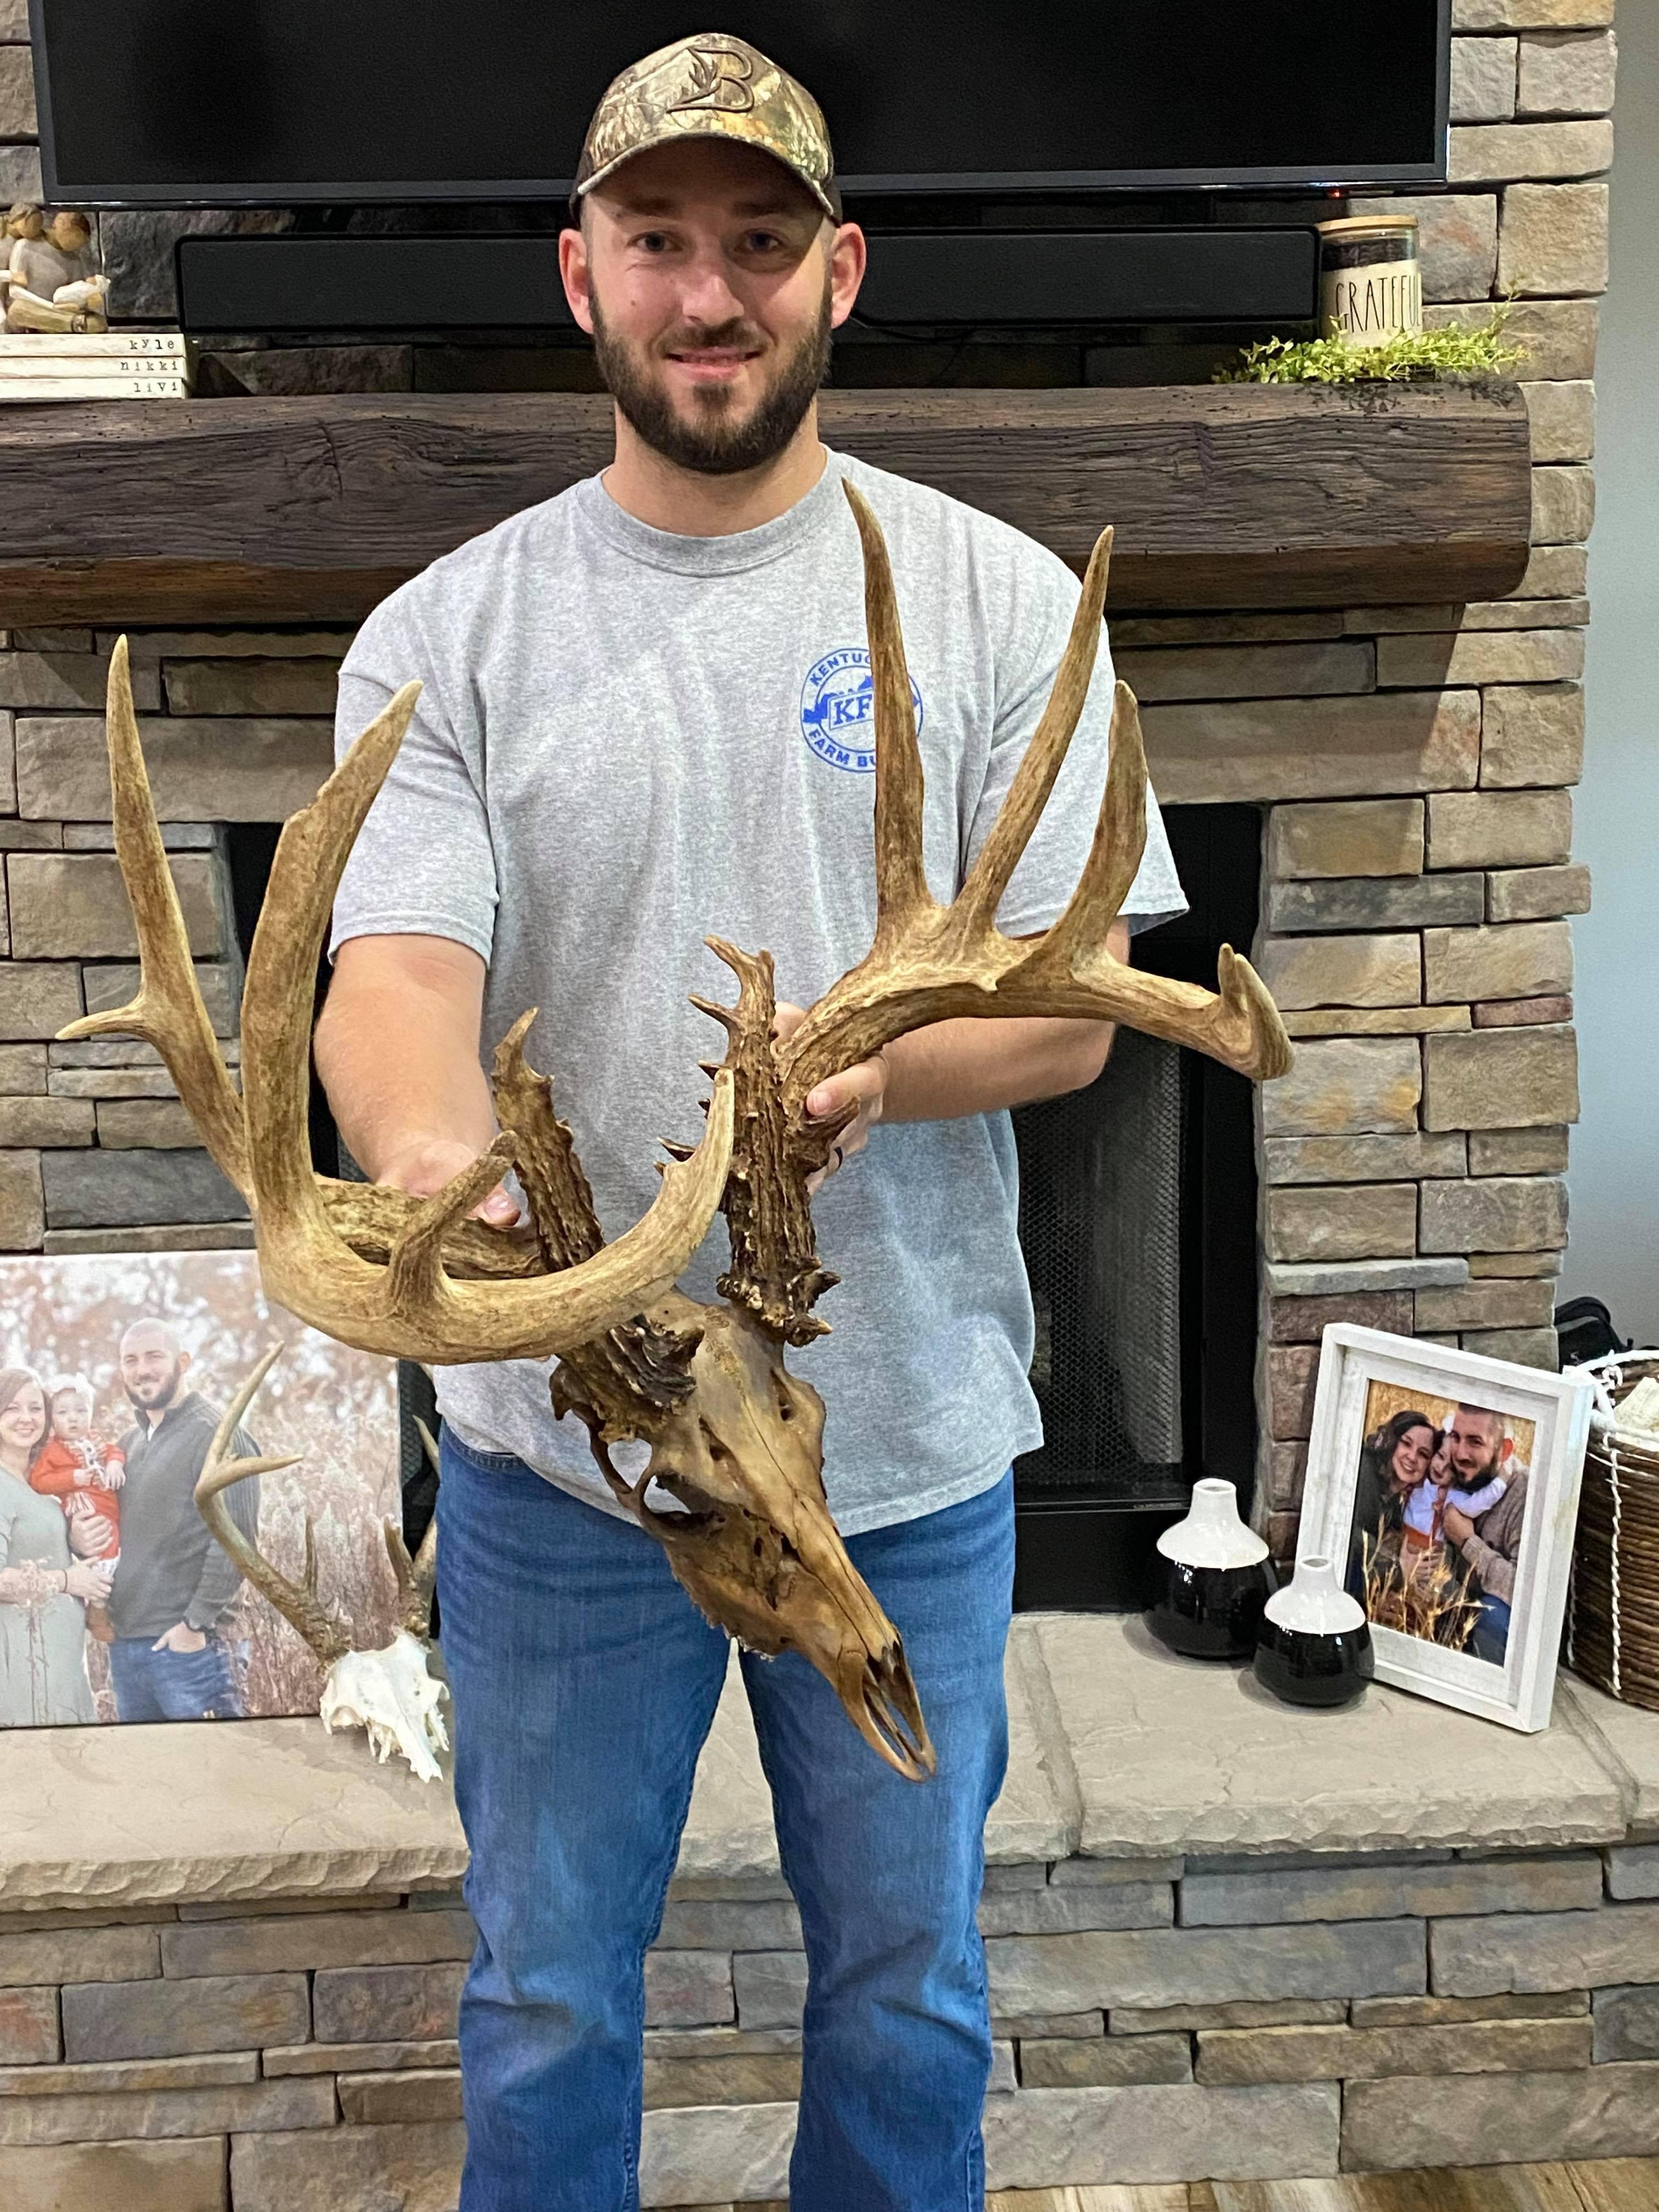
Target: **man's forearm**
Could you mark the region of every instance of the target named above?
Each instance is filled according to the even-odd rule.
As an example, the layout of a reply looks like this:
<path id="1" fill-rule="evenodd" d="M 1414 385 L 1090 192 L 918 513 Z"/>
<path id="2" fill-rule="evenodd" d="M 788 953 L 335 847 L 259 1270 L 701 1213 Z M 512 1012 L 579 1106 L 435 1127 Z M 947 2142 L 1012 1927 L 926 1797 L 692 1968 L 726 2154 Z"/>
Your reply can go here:
<path id="1" fill-rule="evenodd" d="M 1515 1585 L 1515 1564 L 1473 1533 L 1460 1547 L 1464 1560 L 1475 1571 L 1484 1593 L 1506 1602 L 1512 1602 Z"/>
<path id="2" fill-rule="evenodd" d="M 1114 1028 L 1110 1023 L 1065 1019 L 968 1018 L 943 1022 L 902 1037 L 886 1048 L 889 1073 L 880 1117 L 886 1122 L 949 1119 L 997 1110 L 1060 1095 L 1091 1082 L 1104 1063 Z"/>
<path id="3" fill-rule="evenodd" d="M 353 1158 L 371 1178 L 385 1179 L 413 1147 L 446 1139 L 478 1154 L 488 1148 L 496 1131 L 490 1095 L 476 1048 L 455 1050 L 452 1002 L 443 991 L 428 993 L 406 977 L 394 986 L 374 987 L 361 983 L 326 1003 L 314 1038 L 317 1067 L 340 1133 Z"/>

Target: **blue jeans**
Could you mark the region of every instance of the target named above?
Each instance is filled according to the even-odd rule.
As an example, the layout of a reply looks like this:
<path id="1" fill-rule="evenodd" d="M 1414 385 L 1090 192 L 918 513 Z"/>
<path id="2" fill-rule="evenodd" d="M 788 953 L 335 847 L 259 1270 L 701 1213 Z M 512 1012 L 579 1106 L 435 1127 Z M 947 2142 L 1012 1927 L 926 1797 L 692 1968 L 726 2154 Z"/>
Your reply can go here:
<path id="1" fill-rule="evenodd" d="M 216 1634 L 210 1631 L 203 1650 L 191 1654 L 151 1649 L 155 1639 L 149 1637 L 115 1638 L 109 1646 L 111 1677 L 121 1723 L 244 1717 L 244 1707 L 238 1693 L 226 1648 Z"/>
<path id="2" fill-rule="evenodd" d="M 1471 1637 L 1471 1650 L 1475 1656 L 1502 1665 L 1505 1660 L 1511 1620 L 1511 1604 L 1491 1595 L 1482 1594 L 1479 1596 L 1480 1615 Z"/>
<path id="3" fill-rule="evenodd" d="M 635 2212 L 642 2090 L 643 1960 L 660 1922 L 702 1747 L 727 1671 L 727 1645 L 678 1588 L 654 1539 L 558 1491 L 513 1457 L 473 1452 L 445 1431 L 440 1496 L 442 1641 L 456 1704 L 457 1796 L 472 1855 L 465 1893 L 481 1935 L 462 2002 L 460 2035 L 468 2144 L 462 2212 Z M 901 1780 L 856 1734 L 826 1682 L 799 1656 L 742 1662 L 787 1877 L 800 1908 L 809 1970 L 799 2126 L 790 2179 L 792 2212 L 980 2212 L 985 2184 L 979 2121 L 991 2056 L 985 1965 L 975 1915 L 982 1882 L 982 1830 L 1007 1758 L 1003 1670 L 1014 1559 L 1010 1475 L 987 1494 L 935 1515 L 851 1539 L 848 1551 L 902 1633 L 939 1762 L 929 1783 Z"/>

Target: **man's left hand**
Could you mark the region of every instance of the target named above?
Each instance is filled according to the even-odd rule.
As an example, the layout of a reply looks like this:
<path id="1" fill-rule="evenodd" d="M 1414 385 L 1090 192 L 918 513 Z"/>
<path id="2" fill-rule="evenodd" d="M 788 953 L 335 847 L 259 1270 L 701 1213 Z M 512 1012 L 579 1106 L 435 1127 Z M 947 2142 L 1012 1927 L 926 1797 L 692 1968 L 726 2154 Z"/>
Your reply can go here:
<path id="1" fill-rule="evenodd" d="M 208 1638 L 204 1632 L 191 1628 L 181 1620 L 162 1634 L 151 1647 L 153 1651 L 166 1650 L 182 1655 L 200 1652 L 204 1647 Z"/>
<path id="2" fill-rule="evenodd" d="M 879 1053 L 820 1083 L 806 1097 L 807 1115 L 815 1121 L 830 1121 L 850 1107 L 857 1107 L 855 1116 L 836 1137 L 827 1166 L 807 1179 L 808 1194 L 815 1193 L 848 1158 L 866 1147 L 870 1130 L 880 1119 L 888 1077 L 888 1065 L 884 1053 Z M 780 1001 L 775 1010 L 775 1035 L 780 1041 L 787 1038 L 804 1019 L 806 1011 L 791 1003 Z"/>

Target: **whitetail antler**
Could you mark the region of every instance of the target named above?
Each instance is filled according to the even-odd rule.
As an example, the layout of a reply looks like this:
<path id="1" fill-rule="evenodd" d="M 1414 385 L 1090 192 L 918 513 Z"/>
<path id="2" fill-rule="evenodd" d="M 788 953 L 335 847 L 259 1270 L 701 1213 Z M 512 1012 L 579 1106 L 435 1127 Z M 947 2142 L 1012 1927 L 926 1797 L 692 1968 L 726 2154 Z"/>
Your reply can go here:
<path id="1" fill-rule="evenodd" d="M 251 1585 L 295 1627 L 325 1669 L 319 1715 L 328 1729 L 362 1726 L 382 1761 L 397 1748 L 422 1780 L 440 1778 L 435 1753 L 448 1747 L 440 1707 L 447 1691 L 428 1671 L 426 1645 L 435 1559 L 436 1521 L 412 1563 L 396 1522 L 388 1517 L 382 1523 L 385 1543 L 398 1588 L 400 1624 L 387 1644 L 374 1646 L 358 1643 L 349 1625 L 319 1597 L 317 1552 L 313 1521 L 306 1516 L 304 1581 L 297 1585 L 272 1565 L 237 1524 L 222 1494 L 237 1481 L 299 1464 L 295 1454 L 228 1458 L 234 1433 L 283 1346 L 274 1342 L 260 1358 L 220 1419 L 195 1488 L 196 1504 L 213 1534 Z"/>
<path id="2" fill-rule="evenodd" d="M 247 969 L 243 1009 L 243 1097 L 239 1100 L 220 1057 L 203 1003 L 143 767 L 123 638 L 111 658 L 108 727 L 117 848 L 136 915 L 141 956 L 141 988 L 131 1004 L 69 1024 L 64 1039 L 120 1030 L 142 1036 L 161 1053 L 215 1160 L 249 1201 L 268 1295 L 323 1332 L 368 1351 L 440 1363 L 551 1356 L 604 1334 L 672 1285 L 704 1235 L 723 1192 L 732 1143 L 731 1079 L 716 1085 L 703 1141 L 689 1164 L 668 1170 L 657 1202 L 626 1235 L 556 1274 L 508 1238 L 463 1218 L 514 1162 L 511 1131 L 432 1199 L 319 1180 L 310 1165 L 307 1106 L 313 978 L 334 895 L 352 844 L 398 751 L 421 687 L 406 684 L 358 740 L 310 805 L 289 820 L 280 840 Z M 502 1280 L 458 1279 L 456 1261 Z"/>
<path id="3" fill-rule="evenodd" d="M 227 1457 L 235 1431 L 283 1346 L 273 1343 L 263 1355 L 224 1413 L 217 1426 L 194 1491 L 195 1502 L 210 1530 L 248 1583 L 291 1624 L 326 1669 L 353 1649 L 349 1629 L 317 1595 L 318 1567 L 313 1528 L 309 1515 L 306 1521 L 306 1556 L 303 1584 L 295 1584 L 267 1560 L 233 1518 L 222 1492 L 244 1479 L 276 1472 L 299 1463 L 301 1455 L 287 1454 L 240 1459 Z"/>
<path id="4" fill-rule="evenodd" d="M 1138 868 L 1145 840 L 1146 767 L 1133 694 L 1120 682 L 1115 694 L 1109 775 L 1093 843 L 1074 895 L 1059 921 L 1035 943 L 1008 939 L 995 929 L 994 914 L 1056 779 L 1086 697 L 1099 640 L 1112 532 L 1097 541 L 1050 698 L 994 826 L 954 903 L 940 908 L 927 888 L 922 861 L 923 777 L 894 585 L 884 538 L 871 506 L 852 483 L 843 484 L 862 539 L 874 698 L 878 925 L 870 953 L 819 1000 L 780 1051 L 786 1111 L 792 1130 L 804 1127 L 804 1100 L 814 1085 L 911 1030 L 951 1017 L 1084 1017 L 1116 1021 L 1201 1052 L 1259 1081 L 1286 1072 L 1291 1049 L 1275 1006 L 1247 961 L 1224 946 L 1218 960 L 1220 994 L 1130 968 L 1110 955 L 1105 940 Z"/>

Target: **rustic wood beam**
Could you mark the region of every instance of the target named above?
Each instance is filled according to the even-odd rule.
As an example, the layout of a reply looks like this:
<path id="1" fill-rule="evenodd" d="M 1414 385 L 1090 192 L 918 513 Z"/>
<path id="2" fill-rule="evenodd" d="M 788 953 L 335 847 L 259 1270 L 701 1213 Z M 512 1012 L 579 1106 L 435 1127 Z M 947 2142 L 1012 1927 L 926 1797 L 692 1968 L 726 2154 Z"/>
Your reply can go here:
<path id="1" fill-rule="evenodd" d="M 823 434 L 831 444 L 1003 517 L 1080 568 L 1102 524 L 1117 525 L 1109 604 L 1120 609 L 1440 602 L 1499 597 L 1518 583 L 1526 561 L 1530 501 L 1527 414 L 1513 384 L 1382 387 L 1160 386 L 1123 390 L 826 391 L 821 402 Z M 0 410 L 0 624 L 353 622 L 410 574 L 469 538 L 604 466 L 610 455 L 610 402 L 585 394 L 344 397 L 21 406 Z"/>

